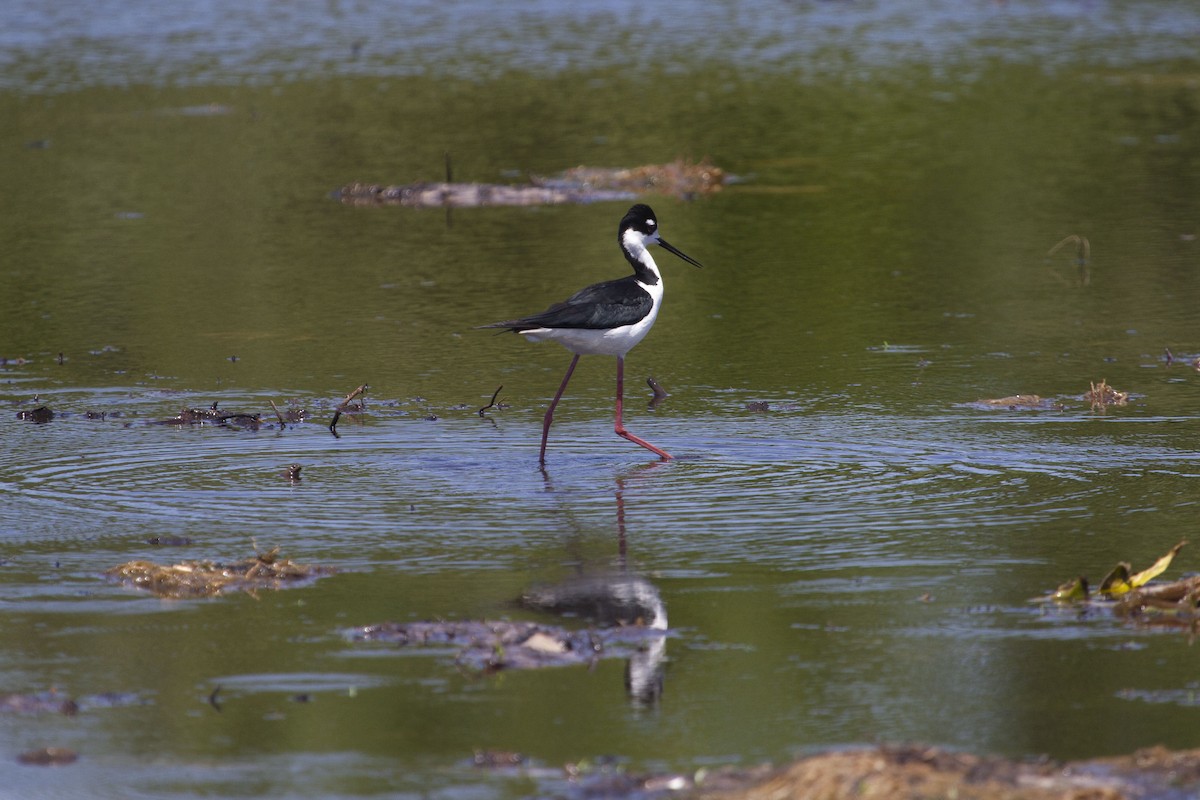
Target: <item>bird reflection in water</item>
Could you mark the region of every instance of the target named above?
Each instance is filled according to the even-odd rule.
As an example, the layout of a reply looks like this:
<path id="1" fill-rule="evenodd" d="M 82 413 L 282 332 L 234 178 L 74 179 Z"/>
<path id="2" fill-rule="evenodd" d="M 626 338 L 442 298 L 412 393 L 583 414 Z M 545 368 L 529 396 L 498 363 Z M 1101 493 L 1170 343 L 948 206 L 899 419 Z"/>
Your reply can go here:
<path id="1" fill-rule="evenodd" d="M 592 568 L 581 566 L 575 575 L 558 583 L 532 587 L 522 595 L 520 602 L 525 607 L 562 616 L 577 617 L 601 628 L 644 628 L 647 636 L 626 664 L 625 685 L 630 702 L 636 707 L 655 707 L 663 695 L 668 624 L 666 609 L 658 589 L 649 580 L 628 569 L 624 494 L 625 476 L 618 476 L 615 494 L 618 544 L 618 559 L 615 567 Z M 662 466 L 664 462 L 652 462 L 641 469 Z M 549 489 L 549 474 L 544 474 Z"/>

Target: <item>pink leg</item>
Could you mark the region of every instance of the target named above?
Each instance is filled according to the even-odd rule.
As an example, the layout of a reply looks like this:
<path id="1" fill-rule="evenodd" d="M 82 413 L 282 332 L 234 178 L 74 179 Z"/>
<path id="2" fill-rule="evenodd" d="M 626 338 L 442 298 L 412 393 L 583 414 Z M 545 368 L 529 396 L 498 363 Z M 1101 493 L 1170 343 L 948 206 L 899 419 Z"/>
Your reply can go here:
<path id="1" fill-rule="evenodd" d="M 669 460 L 673 458 L 669 453 L 651 444 L 627 431 L 624 426 L 622 420 L 623 394 L 623 381 L 624 361 L 623 356 L 617 356 L 617 383 L 615 415 L 615 432 L 620 436 L 657 454 L 664 460 Z"/>
<path id="2" fill-rule="evenodd" d="M 544 417 L 543 432 L 540 451 L 539 463 L 545 464 L 545 457 L 548 435 L 552 422 L 555 409 L 561 398 L 579 360 L 580 356 L 575 354 L 557 392 L 552 401 Z"/>

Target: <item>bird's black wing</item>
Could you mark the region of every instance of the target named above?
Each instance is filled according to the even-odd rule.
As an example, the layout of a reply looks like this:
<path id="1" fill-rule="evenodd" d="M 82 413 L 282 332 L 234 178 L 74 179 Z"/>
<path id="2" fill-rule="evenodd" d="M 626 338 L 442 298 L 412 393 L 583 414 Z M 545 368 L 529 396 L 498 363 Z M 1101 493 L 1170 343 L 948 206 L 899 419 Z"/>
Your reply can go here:
<path id="1" fill-rule="evenodd" d="M 649 313 L 653 305 L 652 297 L 637 283 L 635 275 L 592 285 L 581 290 L 563 302 L 555 304 L 543 312 L 518 319 L 484 326 L 490 328 L 507 328 L 518 332 L 535 328 L 607 329 L 637 323 Z"/>

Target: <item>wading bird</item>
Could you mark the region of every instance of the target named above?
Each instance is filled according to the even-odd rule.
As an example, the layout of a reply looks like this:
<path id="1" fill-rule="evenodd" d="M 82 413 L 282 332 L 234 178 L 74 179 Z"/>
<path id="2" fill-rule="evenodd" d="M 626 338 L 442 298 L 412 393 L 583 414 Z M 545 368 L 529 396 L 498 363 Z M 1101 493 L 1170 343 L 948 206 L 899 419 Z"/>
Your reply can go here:
<path id="1" fill-rule="evenodd" d="M 539 461 L 544 464 L 548 436 L 554 413 L 581 355 L 611 355 L 617 358 L 615 432 L 620 436 L 653 452 L 665 460 L 673 458 L 670 454 L 627 431 L 622 421 L 624 356 L 650 332 L 663 300 L 662 276 L 648 248 L 657 245 L 699 268 L 701 264 L 666 242 L 659 234 L 656 215 L 648 205 L 636 204 L 621 219 L 618 231 L 618 243 L 634 271 L 634 275 L 589 286 L 540 313 L 480 327 L 507 329 L 532 341 L 555 340 L 575 354 L 544 417 Z"/>

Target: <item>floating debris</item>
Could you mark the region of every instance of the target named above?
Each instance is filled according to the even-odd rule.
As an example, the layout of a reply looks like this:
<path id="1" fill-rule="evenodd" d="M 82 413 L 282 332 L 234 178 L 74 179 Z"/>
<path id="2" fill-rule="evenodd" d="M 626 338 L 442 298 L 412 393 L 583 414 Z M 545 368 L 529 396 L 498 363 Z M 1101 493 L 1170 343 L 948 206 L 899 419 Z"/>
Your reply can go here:
<path id="1" fill-rule="evenodd" d="M 1067 407 L 1061 399 L 1043 397 L 1036 394 L 1017 394 L 999 398 L 991 399 L 986 398 L 967 404 L 990 409 L 1005 408 L 1009 410 L 1045 410 L 1062 411 Z M 1128 392 L 1119 391 L 1108 385 L 1103 379 L 1098 383 L 1091 382 L 1089 391 L 1081 396 L 1066 398 L 1070 400 L 1078 399 L 1088 402 L 1093 410 L 1103 409 L 1111 405 L 1125 405 L 1130 397 Z"/>
<path id="2" fill-rule="evenodd" d="M 218 410 L 218 403 L 214 402 L 209 408 L 183 408 L 177 416 L 165 419 L 153 421 L 149 424 L 170 425 L 196 425 L 211 424 L 230 427 L 239 427 L 256 430 L 260 427 L 261 423 L 260 415 L 244 413 L 228 413 Z"/>
<path id="3" fill-rule="evenodd" d="M 646 382 L 652 392 L 652 396 L 648 402 L 648 408 L 653 410 L 670 396 L 666 390 L 654 377 L 650 376 Z"/>
<path id="4" fill-rule="evenodd" d="M 1131 566 L 1130 562 L 1120 562 L 1109 573 L 1101 584 L 1099 592 L 1111 598 L 1130 592 L 1143 586 L 1166 570 L 1183 547 L 1187 544 L 1186 540 L 1178 543 L 1150 567 L 1136 574 L 1130 575 Z M 1089 589 L 1086 577 L 1081 576 L 1060 586 L 1051 599 L 1062 601 L 1075 601 L 1089 598 Z"/>
<path id="5" fill-rule="evenodd" d="M 650 192 L 680 196 L 719 191 L 729 179 L 726 173 L 706 159 L 693 163 L 681 158 L 669 163 L 647 165 L 623 169 L 598 168 L 582 166 L 571 168 L 556 176 L 549 178 L 534 178 L 534 182 L 540 185 L 557 186 L 580 186 L 592 190 L 617 190 L 641 194 Z"/>
<path id="6" fill-rule="evenodd" d="M 40 766 L 60 766 L 74 763 L 78 758 L 78 754 L 74 751 L 66 748 L 52 747 L 47 747 L 40 749 L 22 752 L 17 757 L 17 761 L 22 764 Z"/>
<path id="7" fill-rule="evenodd" d="M 186 561 L 171 565 L 161 565 L 145 560 L 132 561 L 107 570 L 105 574 L 111 578 L 166 598 L 189 598 L 213 596 L 231 590 L 253 593 L 261 589 L 280 589 L 301 584 L 336 572 L 334 568 L 298 564 L 288 559 L 279 559 L 277 547 L 265 553 L 258 553 L 252 558 L 227 564 L 219 562 L 200 560 Z"/>
<path id="8" fill-rule="evenodd" d="M 500 385 L 493 394 L 489 403 L 485 406 L 480 408 L 477 413 L 481 417 L 485 417 L 485 412 L 493 408 L 500 409 L 507 408 L 507 404 L 497 404 L 497 399 L 504 385 Z"/>
<path id="9" fill-rule="evenodd" d="M 1166 554 L 1158 559 L 1152 566 L 1134 575 L 1130 575 L 1131 565 L 1127 562 L 1121 562 L 1109 573 L 1101 584 L 1100 591 L 1110 596 L 1115 596 L 1127 593 L 1146 584 L 1166 570 L 1180 550 L 1187 544 L 1186 540 L 1178 543 Z"/>
<path id="10" fill-rule="evenodd" d="M 1005 407 L 1011 410 L 1022 409 L 1047 409 L 1052 408 L 1051 401 L 1034 394 L 1023 395 L 1018 394 L 996 399 L 982 399 L 977 402 L 984 405 L 994 407 Z"/>
<path id="11" fill-rule="evenodd" d="M 798 408 L 798 404 L 794 402 L 749 401 L 742 404 L 741 409 L 751 412 L 765 414 L 770 412 L 789 411 L 793 411 Z"/>
<path id="12" fill-rule="evenodd" d="M 193 540 L 189 537 L 183 536 L 153 536 L 146 539 L 147 544 L 155 546 L 166 546 L 170 547 L 189 546 L 193 544 Z"/>
<path id="13" fill-rule="evenodd" d="M 386 622 L 355 629 L 350 634 L 354 640 L 389 642 L 402 647 L 417 646 L 449 646 L 457 649 L 455 660 L 457 664 L 485 673 L 514 669 L 525 669 L 593 663 L 601 658 L 628 657 L 650 642 L 660 641 L 668 633 L 660 629 L 634 625 L 609 629 L 590 628 L 577 630 L 523 621 L 423 621 L 407 623 Z"/>
<path id="14" fill-rule="evenodd" d="M 1064 583 L 1049 597 L 1059 603 L 1087 603 L 1097 607 L 1111 608 L 1116 615 L 1156 624 L 1174 624 L 1192 629 L 1200 619 L 1200 575 L 1193 575 L 1168 583 L 1151 585 L 1150 581 L 1164 573 L 1187 542 L 1181 541 L 1148 568 L 1132 575 L 1130 562 L 1119 562 L 1105 578 L 1095 592 L 1091 591 L 1086 577 L 1081 576 Z"/>
<path id="15" fill-rule="evenodd" d="M 41 406 L 31 410 L 23 410 L 18 413 L 18 419 L 29 421 L 38 424 L 44 424 L 53 420 L 54 414 L 47 406 Z"/>
<path id="16" fill-rule="evenodd" d="M 219 419 L 220 413 L 217 409 L 219 404 L 215 401 L 209 409 L 183 408 L 176 417 L 158 421 L 157 424 L 189 424 L 215 421 Z"/>
<path id="17" fill-rule="evenodd" d="M 450 182 L 425 182 L 402 185 L 385 185 L 356 182 L 345 185 L 333 194 L 346 205 L 389 205 L 433 207 L 530 206 L 633 200 L 640 194 L 651 192 L 684 196 L 718 191 L 729 179 L 724 171 L 705 160 L 694 163 L 679 159 L 671 163 L 625 168 L 574 167 L 551 177 L 532 177 L 530 183 L 518 185 Z"/>
<path id="18" fill-rule="evenodd" d="M 349 393 L 337 407 L 333 417 L 329 425 L 329 430 L 335 437 L 339 437 L 336 428 L 337 424 L 343 413 L 352 413 L 356 414 L 365 411 L 365 395 L 369 390 L 369 384 L 362 384 Z M 357 403 L 353 402 L 358 396 L 364 396 L 364 401 Z"/>
<path id="19" fill-rule="evenodd" d="M 79 705 L 72 699 L 53 691 L 30 694 L 0 694 L 0 714 L 6 713 L 27 715 L 52 713 L 73 716 L 79 711 Z"/>
<path id="20" fill-rule="evenodd" d="M 307 411 L 303 408 L 295 405 L 290 405 L 286 411 L 281 411 L 274 400 L 269 399 L 268 401 L 272 407 L 280 426 L 281 430 L 286 429 L 288 424 L 294 424 L 303 422 L 307 419 L 308 415 Z"/>
<path id="21" fill-rule="evenodd" d="M 559 189 L 530 185 L 517 186 L 500 184 L 430 182 L 405 185 L 382 185 L 355 182 L 344 186 L 333 194 L 345 205 L 385 205 L 425 207 L 535 206 L 540 205 L 575 204 L 604 201 L 632 200 L 635 196 L 629 192 L 603 191 L 590 191 L 582 189 Z"/>
<path id="22" fill-rule="evenodd" d="M 1129 393 L 1117 390 L 1107 384 L 1106 379 L 1102 379 L 1099 383 L 1090 382 L 1091 389 L 1082 398 L 1090 403 L 1093 410 L 1103 409 L 1111 405 L 1123 406 L 1127 404 Z"/>
<path id="23" fill-rule="evenodd" d="M 521 753 L 512 751 L 475 749 L 472 764 L 477 767 L 495 769 L 518 766 L 526 762 L 526 757 Z"/>

